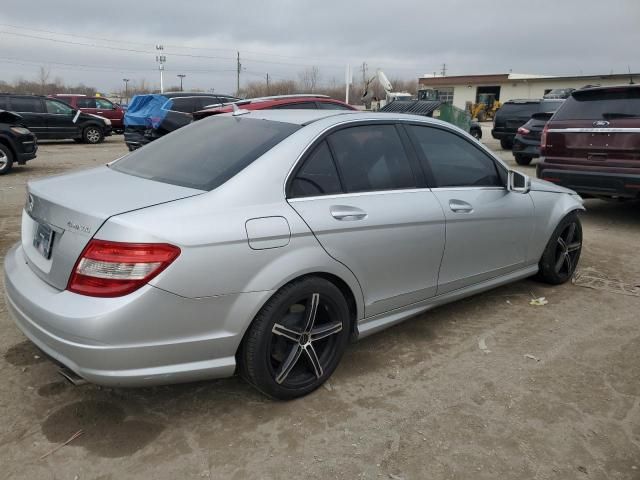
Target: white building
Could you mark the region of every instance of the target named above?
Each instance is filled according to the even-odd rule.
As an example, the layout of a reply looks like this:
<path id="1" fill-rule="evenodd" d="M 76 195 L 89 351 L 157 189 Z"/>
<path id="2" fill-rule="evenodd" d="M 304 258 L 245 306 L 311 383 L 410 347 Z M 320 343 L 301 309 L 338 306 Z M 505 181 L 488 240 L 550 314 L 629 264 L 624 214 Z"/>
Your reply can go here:
<path id="1" fill-rule="evenodd" d="M 419 86 L 438 90 L 441 99 L 451 102 L 455 106 L 464 109 L 470 103 L 475 103 L 479 94 L 486 93 L 494 93 L 501 102 L 512 99 L 541 98 L 546 93 L 553 89 L 560 88 L 580 88 L 586 85 L 613 85 L 628 84 L 632 78 L 635 83 L 640 83 L 640 73 L 624 74 L 576 76 L 550 76 L 507 73 L 503 74 L 475 75 L 451 76 L 430 76 L 426 75 L 418 79 Z"/>

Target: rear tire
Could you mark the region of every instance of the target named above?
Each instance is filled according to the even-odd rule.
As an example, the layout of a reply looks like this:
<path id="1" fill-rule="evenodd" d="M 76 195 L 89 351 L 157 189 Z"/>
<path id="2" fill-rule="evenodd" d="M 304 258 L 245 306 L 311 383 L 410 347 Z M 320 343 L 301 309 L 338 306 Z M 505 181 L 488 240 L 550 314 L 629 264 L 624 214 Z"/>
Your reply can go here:
<path id="1" fill-rule="evenodd" d="M 549 240 L 539 263 L 538 279 L 550 284 L 555 285 L 564 283 L 571 279 L 576 269 L 581 254 L 582 244 L 582 228 L 580 220 L 576 212 L 572 212 L 563 218 L 555 229 Z"/>
<path id="2" fill-rule="evenodd" d="M 12 168 L 14 158 L 13 153 L 9 148 L 9 147 L 1 143 L 0 144 L 0 175 L 3 175 L 9 172 Z"/>
<path id="3" fill-rule="evenodd" d="M 104 139 L 104 135 L 102 129 L 94 125 L 86 126 L 83 132 L 83 139 L 85 143 L 90 144 L 96 144 L 101 143 Z"/>
<path id="4" fill-rule="evenodd" d="M 501 148 L 505 150 L 511 150 L 513 143 L 510 139 L 508 139 L 504 138 L 506 139 L 501 139 L 500 142 Z"/>
<path id="5" fill-rule="evenodd" d="M 276 399 L 287 400 L 303 396 L 315 390 L 329 378 L 337 366 L 347 346 L 350 333 L 350 318 L 348 304 L 341 292 L 333 283 L 319 277 L 306 277 L 284 286 L 265 304 L 253 321 L 246 334 L 238 354 L 241 374 L 250 384 L 263 393 Z"/>
<path id="6" fill-rule="evenodd" d="M 518 155 L 514 154 L 514 158 L 517 164 L 523 166 L 529 165 L 532 161 L 532 157 L 525 156 L 521 155 Z"/>

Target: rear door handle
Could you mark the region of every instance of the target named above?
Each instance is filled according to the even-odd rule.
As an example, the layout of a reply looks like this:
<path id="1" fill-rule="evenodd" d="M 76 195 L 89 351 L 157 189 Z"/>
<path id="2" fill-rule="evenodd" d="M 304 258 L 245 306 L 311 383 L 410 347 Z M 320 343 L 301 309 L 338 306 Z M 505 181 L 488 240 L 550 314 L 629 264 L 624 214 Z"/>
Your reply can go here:
<path id="1" fill-rule="evenodd" d="M 452 211 L 456 213 L 469 213 L 473 212 L 473 208 L 471 204 L 460 200 L 454 199 L 449 200 L 449 206 Z"/>
<path id="2" fill-rule="evenodd" d="M 352 221 L 365 219 L 367 217 L 367 213 L 359 208 L 355 207 L 340 205 L 330 206 L 330 212 L 333 217 L 337 220 L 346 221 Z"/>

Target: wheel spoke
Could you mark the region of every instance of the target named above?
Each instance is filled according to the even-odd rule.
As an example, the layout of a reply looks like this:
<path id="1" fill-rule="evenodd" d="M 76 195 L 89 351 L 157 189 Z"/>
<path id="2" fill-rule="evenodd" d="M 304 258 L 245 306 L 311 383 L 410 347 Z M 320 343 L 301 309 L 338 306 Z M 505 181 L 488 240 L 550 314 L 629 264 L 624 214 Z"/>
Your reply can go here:
<path id="1" fill-rule="evenodd" d="M 307 302 L 307 314 L 304 328 L 303 332 L 308 333 L 312 330 L 316 319 L 317 311 L 318 306 L 320 297 L 318 293 L 313 293 L 311 297 L 310 301 Z"/>
<path id="2" fill-rule="evenodd" d="M 571 257 L 568 253 L 566 254 L 565 255 L 565 260 L 567 264 L 567 273 L 570 274 L 572 273 L 573 269 L 573 265 Z"/>
<path id="3" fill-rule="evenodd" d="M 301 333 L 294 330 L 288 328 L 280 324 L 275 323 L 272 328 L 272 333 L 286 338 L 296 343 L 300 341 L 301 337 Z"/>
<path id="4" fill-rule="evenodd" d="M 310 332 L 310 341 L 317 341 L 338 333 L 342 330 L 342 322 L 336 322 L 331 324 L 322 326 L 314 329 Z"/>
<path id="5" fill-rule="evenodd" d="M 281 385 L 284 382 L 291 371 L 295 366 L 301 355 L 303 350 L 299 344 L 295 344 L 286 359 L 282 364 L 276 376 L 276 382 Z"/>
<path id="6" fill-rule="evenodd" d="M 565 262 L 565 254 L 563 250 L 559 255 L 556 261 L 555 266 L 554 268 L 556 273 L 559 273 L 562 267 Z"/>
<path id="7" fill-rule="evenodd" d="M 323 373 L 323 369 L 321 365 L 318 357 L 314 348 L 310 342 L 309 344 L 305 346 L 304 350 L 312 365 L 314 370 L 314 372 L 317 378 L 321 377 Z"/>
<path id="8" fill-rule="evenodd" d="M 566 244 L 571 244 L 574 239 L 575 234 L 576 230 L 576 225 L 575 223 L 571 223 L 566 238 Z"/>
<path id="9" fill-rule="evenodd" d="M 563 252 L 566 250 L 566 245 L 567 245 L 564 239 L 560 236 L 559 238 L 558 236 L 557 242 L 560 246 L 561 247 Z"/>
<path id="10" fill-rule="evenodd" d="M 569 253 L 577 251 L 581 249 L 581 242 L 575 242 L 573 243 L 568 245 L 567 250 Z"/>

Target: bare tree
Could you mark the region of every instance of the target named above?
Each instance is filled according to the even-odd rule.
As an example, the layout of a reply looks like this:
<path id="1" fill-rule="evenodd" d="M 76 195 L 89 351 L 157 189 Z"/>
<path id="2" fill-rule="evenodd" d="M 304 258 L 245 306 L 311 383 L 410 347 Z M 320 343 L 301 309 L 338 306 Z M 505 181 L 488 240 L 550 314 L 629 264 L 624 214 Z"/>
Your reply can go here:
<path id="1" fill-rule="evenodd" d="M 48 67 L 40 66 L 39 69 L 38 76 L 38 80 L 40 84 L 41 92 L 42 95 L 45 95 L 46 93 L 47 84 L 50 76 L 50 70 Z"/>
<path id="2" fill-rule="evenodd" d="M 321 77 L 319 69 L 317 66 L 311 66 L 299 73 L 299 80 L 301 88 L 306 92 L 315 93 L 316 89 L 318 86 Z"/>

